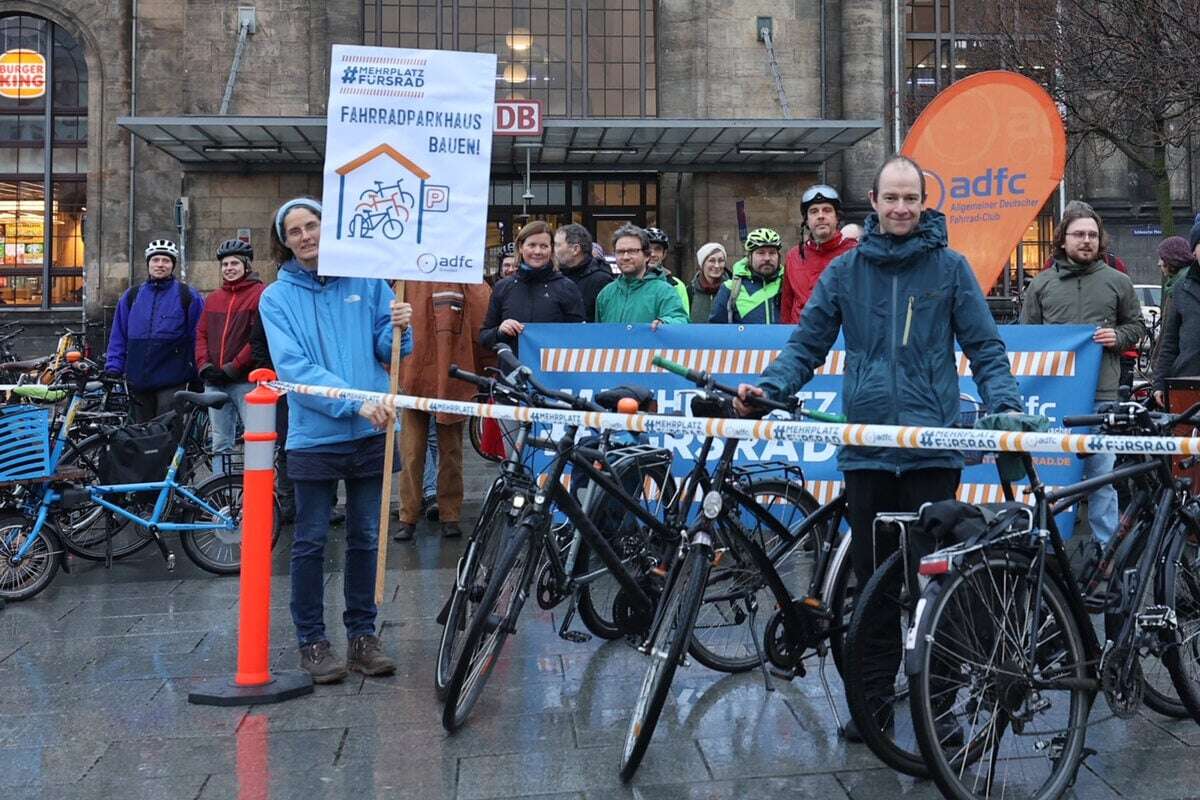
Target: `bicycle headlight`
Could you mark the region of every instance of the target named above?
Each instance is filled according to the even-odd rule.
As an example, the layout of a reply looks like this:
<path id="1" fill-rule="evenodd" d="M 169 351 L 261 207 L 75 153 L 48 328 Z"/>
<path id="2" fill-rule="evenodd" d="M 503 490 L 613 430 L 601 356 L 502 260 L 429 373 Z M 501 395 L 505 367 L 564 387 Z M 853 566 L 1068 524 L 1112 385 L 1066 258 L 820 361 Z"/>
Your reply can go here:
<path id="1" fill-rule="evenodd" d="M 705 518 L 712 520 L 717 518 L 721 513 L 723 505 L 722 497 L 720 493 L 716 491 L 709 491 L 705 496 L 702 502 L 702 512 Z"/>

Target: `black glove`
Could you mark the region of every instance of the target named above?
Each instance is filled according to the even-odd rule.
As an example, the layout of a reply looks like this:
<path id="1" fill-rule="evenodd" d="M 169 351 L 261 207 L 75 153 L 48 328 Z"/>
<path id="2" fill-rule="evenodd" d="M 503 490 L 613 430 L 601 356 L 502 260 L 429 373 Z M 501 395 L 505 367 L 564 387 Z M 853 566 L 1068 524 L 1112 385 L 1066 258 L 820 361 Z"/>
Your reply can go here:
<path id="1" fill-rule="evenodd" d="M 207 383 L 218 386 L 222 386 L 228 384 L 228 379 L 224 372 L 215 366 L 210 364 L 204 367 L 200 372 L 200 377 Z"/>
<path id="2" fill-rule="evenodd" d="M 235 383 L 240 381 L 241 377 L 238 371 L 232 362 L 222 367 L 222 372 L 226 379 L 226 383 Z"/>

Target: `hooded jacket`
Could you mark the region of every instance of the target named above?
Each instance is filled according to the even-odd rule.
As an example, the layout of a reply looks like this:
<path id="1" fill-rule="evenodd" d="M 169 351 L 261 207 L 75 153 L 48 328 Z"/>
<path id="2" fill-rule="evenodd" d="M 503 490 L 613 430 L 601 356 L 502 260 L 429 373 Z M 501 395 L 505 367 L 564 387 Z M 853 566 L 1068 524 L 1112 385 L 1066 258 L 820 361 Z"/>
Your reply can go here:
<path id="1" fill-rule="evenodd" d="M 572 280 L 578 288 L 582 297 L 585 321 L 590 322 L 596 321 L 596 300 L 601 291 L 615 279 L 609 264 L 604 259 L 589 255 L 583 265 L 571 268 L 559 267 L 561 274 Z"/>
<path id="2" fill-rule="evenodd" d="M 196 329 L 204 308 L 204 301 L 196 290 L 183 284 L 172 275 L 160 280 L 149 279 L 138 287 L 132 304 L 127 298 L 134 289 L 127 290 L 118 301 L 106 356 L 105 369 L 124 374 L 132 390 L 142 392 L 188 383 L 196 378 L 195 349 Z M 185 314 L 182 292 L 190 292 L 191 298 Z"/>
<path id="3" fill-rule="evenodd" d="M 501 280 L 495 285 L 479 337 L 480 343 L 490 351 L 499 343 L 506 343 L 516 352 L 518 339 L 499 332 L 499 324 L 508 319 L 514 319 L 523 323 L 540 322 L 546 323 L 583 322 L 585 318 L 581 293 L 575 282 L 564 276 L 550 265 L 533 271 L 522 264 L 516 275 Z"/>
<path id="4" fill-rule="evenodd" d="M 748 256 L 735 263 L 732 271 L 733 277 L 724 283 L 713 301 L 712 310 L 708 321 L 712 323 L 773 324 L 781 322 L 780 313 L 780 297 L 785 271 L 781 266 L 772 279 L 764 281 L 763 277 L 750 270 Z M 738 289 L 731 318 L 730 311 L 730 302 L 735 286 Z"/>
<path id="5" fill-rule="evenodd" d="M 831 264 L 820 277 L 799 324 L 775 362 L 765 371 L 760 385 L 773 399 L 792 397 L 822 365 L 841 328 L 846 346 L 841 409 L 851 423 L 949 427 L 960 418 L 959 379 L 954 345 L 956 338 L 968 360 L 988 411 L 1021 410 L 1021 396 L 1008 364 L 1007 352 L 966 258 L 948 248 L 944 214 L 926 209 L 912 235 L 898 238 L 880 231 L 876 214 L 868 216 L 861 244 Z M 920 468 L 962 468 L 962 455 L 956 451 L 847 447 L 839 453 L 840 470 L 887 470 L 898 474 Z"/>
<path id="6" fill-rule="evenodd" d="M 1162 328 L 1161 343 L 1154 367 L 1154 379 L 1155 389 L 1165 390 L 1167 378 L 1200 376 L 1200 271 L 1194 266 L 1187 269 L 1187 275 L 1175 282 L 1171 293 L 1169 306 Z"/>
<path id="7" fill-rule="evenodd" d="M 1087 265 L 1076 265 L 1064 257 L 1056 258 L 1054 265 L 1035 276 L 1026 289 L 1022 301 L 1021 324 L 1093 324 L 1099 327 L 1112 327 L 1117 333 L 1116 347 L 1103 349 L 1100 372 L 1095 394 L 1096 403 L 1117 400 L 1120 380 L 1120 353 L 1136 345 L 1145 334 L 1139 302 L 1130 277 L 1106 265 L 1105 260 L 1097 260 Z"/>
<path id="8" fill-rule="evenodd" d="M 729 278 L 729 273 L 725 271 L 725 277 L 717 283 L 715 287 L 709 287 L 704 284 L 702 275 L 699 270 L 688 285 L 688 294 L 689 302 L 688 309 L 691 323 L 707 323 L 711 315 L 716 296 L 719 292 L 723 282 Z"/>
<path id="9" fill-rule="evenodd" d="M 479 374 L 494 360 L 478 344 L 478 334 L 490 301 L 491 289 L 485 284 L 466 284 L 442 282 L 407 282 L 405 299 L 412 305 L 414 345 L 412 355 L 402 361 L 400 373 L 400 385 L 406 393 L 417 396 L 463 401 L 472 399 L 478 391 L 474 385 L 449 377 L 449 368 L 454 364 L 465 370 Z M 437 413 L 436 418 L 441 425 L 463 421 L 463 416 Z"/>
<path id="10" fill-rule="evenodd" d="M 250 332 L 258 313 L 259 300 L 266 287 L 256 273 L 249 272 L 236 281 L 226 281 L 206 299 L 197 329 L 196 342 L 196 367 L 199 372 L 211 365 L 223 370 L 232 381 L 245 381 L 255 362 L 250 342 Z"/>
<path id="11" fill-rule="evenodd" d="M 782 289 L 781 316 L 783 323 L 798 324 L 804 306 L 807 302 L 820 276 L 832 261 L 857 246 L 858 242 L 835 231 L 834 237 L 822 244 L 810 239 L 802 245 L 793 246 L 787 253 L 785 264 L 785 279 Z"/>
<path id="12" fill-rule="evenodd" d="M 679 297 L 685 311 L 690 313 L 690 305 L 687 284 L 672 274 L 664 267 L 660 265 L 647 266 L 646 273 L 646 277 L 657 277 L 667 282 L 675 291 Z"/>
<path id="13" fill-rule="evenodd" d="M 395 297 L 384 280 L 346 277 L 323 277 L 305 269 L 294 259 L 281 265 L 277 280 L 262 292 L 259 309 L 269 344 L 269 353 L 280 381 L 387 393 L 389 385 L 385 364 L 390 363 L 393 331 L 390 321 L 390 301 Z M 358 415 L 361 401 L 335 399 L 297 393 L 289 395 L 289 427 L 286 449 L 290 451 L 360 439 L 379 434 L 368 420 Z M 405 330 L 400 351 L 405 357 L 412 352 L 412 332 Z"/>
<path id="14" fill-rule="evenodd" d="M 608 285 L 597 298 L 596 321 L 603 323 L 650 323 L 657 319 L 667 324 L 684 324 L 689 322 L 688 315 L 673 288 L 658 277 L 645 273 L 641 278 L 633 278 L 622 276 Z"/>

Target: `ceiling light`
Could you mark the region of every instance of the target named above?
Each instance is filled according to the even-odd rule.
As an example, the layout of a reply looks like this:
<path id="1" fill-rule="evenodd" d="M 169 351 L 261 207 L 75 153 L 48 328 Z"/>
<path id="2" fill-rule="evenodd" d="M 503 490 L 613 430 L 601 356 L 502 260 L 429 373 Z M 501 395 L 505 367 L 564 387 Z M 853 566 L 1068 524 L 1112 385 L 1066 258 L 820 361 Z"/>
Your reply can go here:
<path id="1" fill-rule="evenodd" d="M 566 151 L 570 154 L 593 155 L 635 155 L 639 153 L 638 148 L 634 147 L 568 147 Z"/>
<path id="2" fill-rule="evenodd" d="M 529 75 L 528 70 L 523 64 L 515 63 L 507 66 L 503 72 L 503 77 L 504 81 L 510 84 L 517 84 L 527 82 Z"/>
<path id="3" fill-rule="evenodd" d="M 759 147 L 745 146 L 738 146 L 737 149 L 738 154 L 745 155 L 787 155 L 802 156 L 807 154 L 808 150 L 804 148 Z"/>
<path id="4" fill-rule="evenodd" d="M 208 153 L 229 153 L 233 154 L 242 153 L 279 153 L 281 148 L 277 145 L 258 145 L 233 144 L 229 145 L 208 145 L 203 147 L 203 152 Z"/>
<path id="5" fill-rule="evenodd" d="M 530 49 L 532 42 L 532 38 L 528 29 L 517 27 L 504 38 L 507 46 L 514 51 L 522 52 Z"/>

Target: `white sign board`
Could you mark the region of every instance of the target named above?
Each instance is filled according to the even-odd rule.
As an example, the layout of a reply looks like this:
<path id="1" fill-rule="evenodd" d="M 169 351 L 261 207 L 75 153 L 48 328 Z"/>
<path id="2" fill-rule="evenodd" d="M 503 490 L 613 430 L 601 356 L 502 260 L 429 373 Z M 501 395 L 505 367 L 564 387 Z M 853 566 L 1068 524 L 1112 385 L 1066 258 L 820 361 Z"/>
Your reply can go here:
<path id="1" fill-rule="evenodd" d="M 497 57 L 493 54 L 337 45 L 332 50 L 319 267 L 319 274 L 408 280 L 480 283 L 483 277 Z"/>

